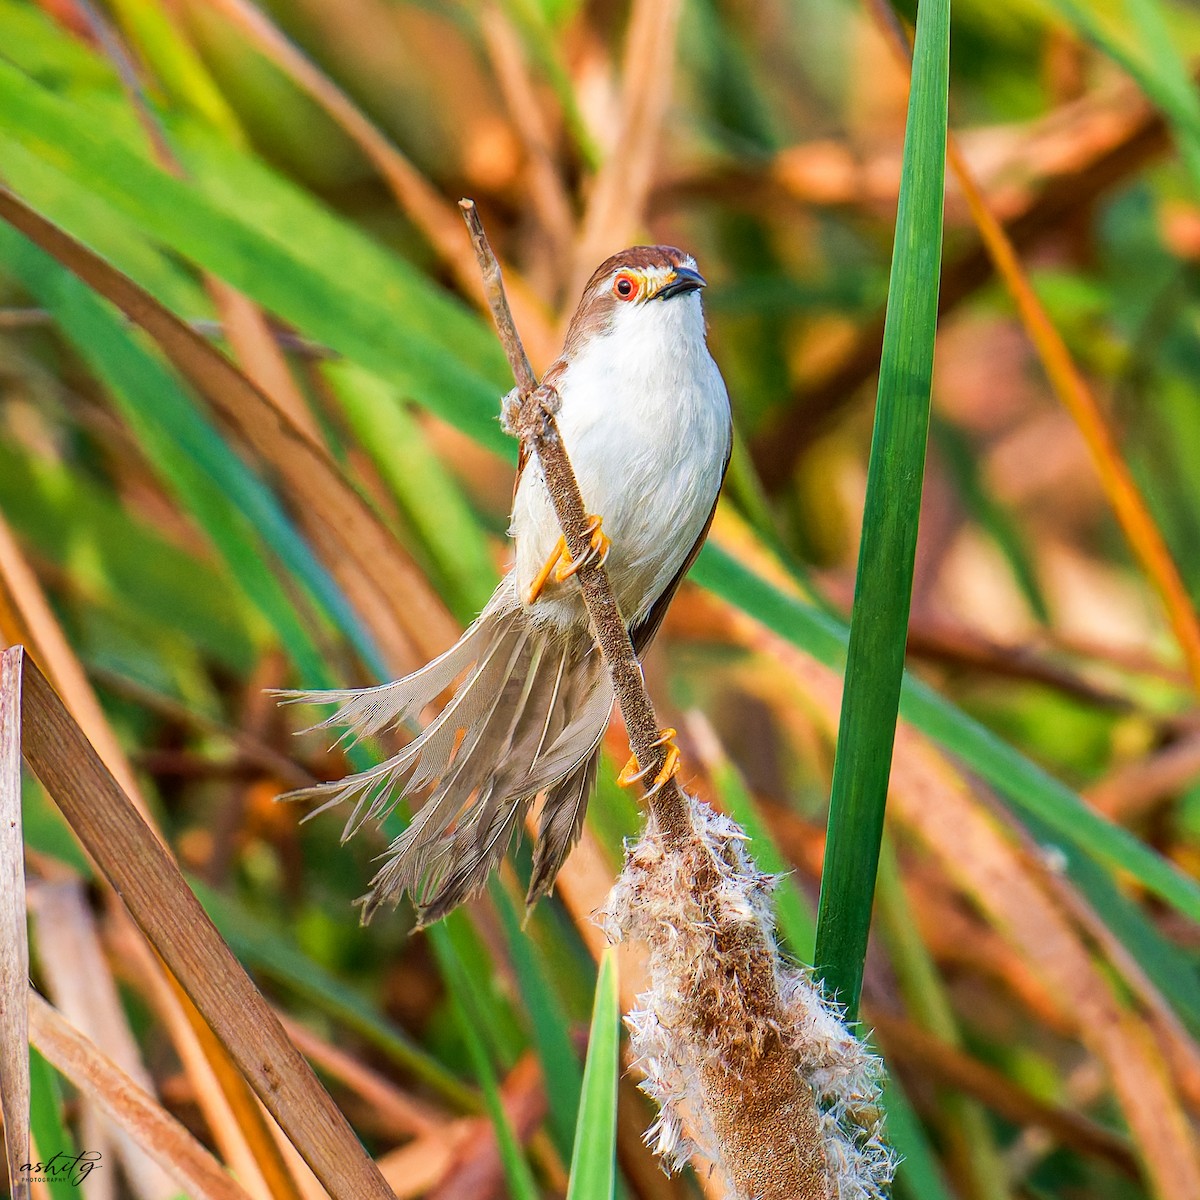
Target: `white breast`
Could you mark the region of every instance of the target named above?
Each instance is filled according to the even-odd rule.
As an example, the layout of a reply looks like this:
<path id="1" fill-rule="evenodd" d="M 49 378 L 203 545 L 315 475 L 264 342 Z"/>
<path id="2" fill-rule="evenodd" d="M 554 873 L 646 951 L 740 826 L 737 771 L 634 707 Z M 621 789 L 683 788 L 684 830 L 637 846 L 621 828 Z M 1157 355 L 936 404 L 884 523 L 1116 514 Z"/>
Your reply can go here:
<path id="1" fill-rule="evenodd" d="M 706 345 L 699 293 L 619 307 L 611 331 L 591 339 L 561 376 L 559 427 L 589 512 L 602 516 L 612 547 L 607 567 L 620 609 L 629 624 L 641 619 L 673 579 L 700 534 L 716 498 L 731 443 L 731 419 L 726 388 Z M 510 532 L 516 543 L 517 581 L 522 597 L 553 549 L 560 533 L 539 468 L 531 462 L 524 472 L 516 495 Z M 574 582 L 549 587 L 531 608 L 536 617 L 564 626 L 586 619 Z"/>

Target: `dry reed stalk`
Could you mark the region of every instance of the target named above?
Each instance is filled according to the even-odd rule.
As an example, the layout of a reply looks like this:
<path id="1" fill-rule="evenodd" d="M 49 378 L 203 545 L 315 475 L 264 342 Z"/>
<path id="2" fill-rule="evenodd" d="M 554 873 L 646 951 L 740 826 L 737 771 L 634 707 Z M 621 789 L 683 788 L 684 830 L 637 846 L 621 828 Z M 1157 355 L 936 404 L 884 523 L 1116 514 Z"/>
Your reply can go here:
<path id="1" fill-rule="evenodd" d="M 575 225 L 570 195 L 555 157 L 552 137 L 527 66 L 519 37 L 504 12 L 494 3 L 484 8 L 480 18 L 481 29 L 497 83 L 503 95 L 515 129 L 525 149 L 529 177 L 528 196 L 540 226 L 537 242 L 544 258 L 551 263 L 568 261 Z"/>
<path id="2" fill-rule="evenodd" d="M 8 1177 L 15 1200 L 28 1196 L 28 1181 L 20 1176 L 20 1166 L 28 1160 L 30 1148 L 30 1073 L 28 1053 L 28 1020 L 24 1000 L 30 970 L 25 905 L 25 882 L 21 795 L 21 650 L 9 649 L 0 654 L 0 1111 L 3 1115 L 4 1141 Z"/>
<path id="3" fill-rule="evenodd" d="M 647 1069 L 645 1089 L 661 1106 L 649 1136 L 669 1169 L 698 1151 L 721 1168 L 735 1195 L 763 1200 L 830 1200 L 881 1196 L 894 1170 L 894 1160 L 882 1142 L 877 1090 L 881 1064 L 845 1029 L 805 974 L 784 964 L 774 943 L 769 878 L 758 873 L 743 850 L 745 836 L 738 827 L 685 794 L 673 778 L 649 795 L 648 831 L 627 856 L 626 867 L 609 900 L 607 926 L 613 939 L 634 936 L 649 944 L 651 988 L 629 1020 L 634 1048 Z M 583 565 L 577 575 L 598 645 L 609 669 L 633 750 L 646 778 L 658 774 L 666 754 L 635 651 L 602 565 L 587 557 L 590 536 L 585 506 L 554 419 L 559 399 L 552 389 L 538 386 L 506 303 L 500 271 L 472 201 L 462 201 L 496 326 L 517 382 L 515 427 L 528 451 L 537 454 L 570 555 Z"/>
<path id="4" fill-rule="evenodd" d="M 594 180 L 572 259 L 566 295 L 579 296 L 596 264 L 633 238 L 642 222 L 657 162 L 658 143 L 671 94 L 677 30 L 682 6 L 681 0 L 636 0 L 628 22 L 622 66 L 624 84 L 613 144 Z"/>
<path id="5" fill-rule="evenodd" d="M 33 649 L 36 660 L 45 663 L 50 679 L 87 738 L 155 837 L 162 841 L 130 763 L 112 729 L 29 564 L 0 517 L 0 642 L 6 637 L 14 644 L 13 654 L 21 654 L 21 641 Z M 241 1165 L 239 1173 L 245 1182 L 253 1177 L 255 1159 L 248 1144 L 246 1128 L 229 1119 L 224 1096 L 198 1042 L 199 1023 L 193 1008 L 170 988 L 162 963 L 147 947 L 125 909 L 111 891 L 105 892 L 112 938 L 125 939 L 126 953 L 145 957 L 144 984 L 166 994 L 162 1006 L 165 1025 L 196 1092 L 197 1101 L 211 1127 L 228 1135 L 222 1144 L 227 1161 Z M 224 1061 L 224 1049 L 210 1041 L 208 1052 Z M 19 929 L 25 930 L 24 901 Z M 27 969 L 21 975 L 22 993 L 28 974 Z M 25 1045 L 29 1038 L 23 1036 L 18 1044 Z M 261 1196 L 271 1195 L 264 1186 Z"/>
<path id="6" fill-rule="evenodd" d="M 290 1041 L 273 1013 L 215 929 L 166 850 L 145 825 L 36 665 L 17 648 L 6 653 L 5 664 L 11 660 L 21 691 L 21 753 L 138 924 L 239 1069 L 333 1197 L 388 1199 L 390 1192 L 345 1119 Z"/>
<path id="7" fill-rule="evenodd" d="M 110 966 L 103 952 L 95 918 L 79 879 L 61 882 L 34 884 L 29 890 L 29 903 L 40 974 L 52 1002 L 65 1019 L 113 1060 L 114 1064 L 152 1099 L 156 1090 L 124 1011 Z M 80 1117 L 81 1141 L 88 1149 L 105 1150 L 111 1146 L 122 1163 L 130 1191 L 140 1200 L 169 1200 L 178 1194 L 178 1185 L 124 1129 L 104 1116 L 101 1106 L 85 1094 Z M 116 1176 L 114 1172 L 97 1177 L 116 1198 Z"/>

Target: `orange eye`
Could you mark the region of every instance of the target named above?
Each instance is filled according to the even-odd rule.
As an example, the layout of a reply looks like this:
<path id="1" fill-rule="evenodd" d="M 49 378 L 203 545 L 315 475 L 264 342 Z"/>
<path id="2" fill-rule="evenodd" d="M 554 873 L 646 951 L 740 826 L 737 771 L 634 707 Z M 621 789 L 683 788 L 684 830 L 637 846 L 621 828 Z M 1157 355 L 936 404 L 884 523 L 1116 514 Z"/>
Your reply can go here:
<path id="1" fill-rule="evenodd" d="M 618 275 L 614 283 L 613 288 L 614 294 L 619 298 L 623 300 L 629 300 L 637 293 L 637 286 L 636 282 L 630 275 L 623 273 Z"/>

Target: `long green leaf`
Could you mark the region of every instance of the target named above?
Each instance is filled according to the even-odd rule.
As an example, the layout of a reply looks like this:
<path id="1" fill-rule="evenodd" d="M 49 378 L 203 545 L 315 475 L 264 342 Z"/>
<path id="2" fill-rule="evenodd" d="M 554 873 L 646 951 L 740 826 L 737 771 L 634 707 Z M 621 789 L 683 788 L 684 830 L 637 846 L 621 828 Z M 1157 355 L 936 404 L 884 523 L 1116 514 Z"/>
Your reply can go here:
<path id="1" fill-rule="evenodd" d="M 1093 5 L 1075 0 L 1048 0 L 1073 26 L 1080 35 L 1119 65 L 1142 90 L 1150 101 L 1162 110 L 1174 127 L 1180 140 L 1183 161 L 1192 179 L 1193 186 L 1200 187 L 1200 103 L 1197 99 L 1194 85 L 1153 0 L 1126 0 L 1138 21 L 1146 54 L 1142 55 L 1133 50 L 1112 30 Z"/>
<path id="2" fill-rule="evenodd" d="M 843 701 L 835 762 L 816 944 L 816 972 L 854 1020 L 858 1006 L 903 670 L 928 426 L 941 259 L 949 56 L 950 0 L 925 0 L 919 9 L 894 250 Z"/>
<path id="3" fill-rule="evenodd" d="M 492 1122 L 509 1191 L 514 1200 L 538 1200 L 539 1193 L 528 1162 L 516 1137 L 504 1108 L 494 1069 L 481 1031 L 486 1025 L 485 1017 L 473 999 L 474 990 L 465 968 L 448 937 L 442 937 L 439 958 L 450 989 L 450 997 L 473 1067 L 482 1089 L 485 1105 Z M 435 932 L 444 930 L 444 924 L 435 927 Z"/>
<path id="4" fill-rule="evenodd" d="M 571 1168 L 567 1200 L 613 1200 L 616 1179 L 615 1162 L 616 1110 L 618 1075 L 619 1015 L 617 968 L 614 949 L 608 948 L 601 957 Z"/>
<path id="5" fill-rule="evenodd" d="M 521 927 L 513 901 L 499 881 L 492 879 L 490 893 L 500 915 L 509 952 L 525 1006 L 528 1010 L 531 1035 L 541 1063 L 549 1105 L 549 1124 L 557 1146 L 565 1155 L 570 1149 L 577 1119 L 583 1082 L 583 1073 L 570 1037 L 569 1023 L 536 942 Z"/>

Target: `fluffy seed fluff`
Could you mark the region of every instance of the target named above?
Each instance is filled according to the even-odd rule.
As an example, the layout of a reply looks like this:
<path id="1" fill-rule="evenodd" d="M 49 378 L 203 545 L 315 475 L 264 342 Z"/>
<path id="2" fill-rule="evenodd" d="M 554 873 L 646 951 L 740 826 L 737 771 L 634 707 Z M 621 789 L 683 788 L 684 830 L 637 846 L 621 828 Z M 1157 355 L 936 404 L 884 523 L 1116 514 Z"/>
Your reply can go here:
<path id="1" fill-rule="evenodd" d="M 899 1162 L 884 1141 L 880 1097 L 883 1064 L 851 1033 L 805 971 L 784 961 L 776 948 L 770 894 L 776 879 L 758 872 L 745 850 L 746 835 L 730 819 L 691 799 L 693 837 L 672 839 L 652 826 L 627 853 L 625 869 L 609 897 L 603 919 L 610 939 L 634 938 L 648 943 L 651 987 L 627 1019 L 634 1051 L 646 1076 L 641 1086 L 660 1108 L 646 1139 L 669 1170 L 679 1168 L 697 1151 L 721 1169 L 738 1200 L 882 1200 Z"/>

